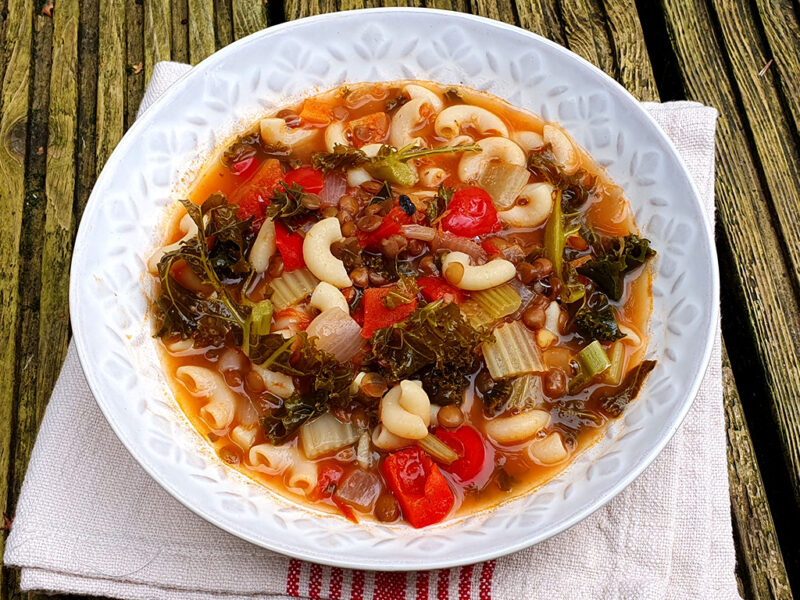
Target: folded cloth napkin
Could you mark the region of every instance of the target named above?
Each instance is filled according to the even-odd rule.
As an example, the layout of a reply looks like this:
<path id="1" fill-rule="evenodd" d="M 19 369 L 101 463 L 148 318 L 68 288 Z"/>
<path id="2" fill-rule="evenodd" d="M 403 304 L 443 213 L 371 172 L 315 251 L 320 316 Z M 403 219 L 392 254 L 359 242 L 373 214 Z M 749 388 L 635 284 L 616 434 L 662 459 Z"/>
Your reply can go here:
<path id="1" fill-rule="evenodd" d="M 215 600 L 291 597 L 345 599 L 527 600 L 533 598 L 738 598 L 729 504 L 719 338 L 714 345 L 710 366 L 688 417 L 660 456 L 631 486 L 587 519 L 556 537 L 515 554 L 481 564 L 439 571 L 398 573 L 351 571 L 306 563 L 259 548 L 223 532 L 191 513 L 163 490 L 133 460 L 107 424 L 89 390 L 75 351 L 71 346 L 42 423 L 24 483 L 5 554 L 6 564 L 21 567 L 21 589 L 81 593 L 133 599 L 149 598 Z M 693 102 L 645 105 L 676 144 L 697 183 L 708 214 L 713 215 L 713 189 L 715 110 Z M 190 67 L 173 63 L 158 63 L 142 103 L 141 112 Z"/>

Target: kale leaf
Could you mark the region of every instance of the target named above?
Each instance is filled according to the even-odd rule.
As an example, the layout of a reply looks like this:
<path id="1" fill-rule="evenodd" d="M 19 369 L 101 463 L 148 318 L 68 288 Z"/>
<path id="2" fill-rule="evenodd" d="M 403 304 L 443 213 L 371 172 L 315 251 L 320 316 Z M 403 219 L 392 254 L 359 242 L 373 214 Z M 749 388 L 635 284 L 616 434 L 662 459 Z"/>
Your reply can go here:
<path id="1" fill-rule="evenodd" d="M 615 388 L 602 388 L 593 394 L 592 401 L 599 401 L 602 411 L 613 418 L 621 415 L 627 405 L 637 397 L 647 377 L 657 364 L 655 360 L 646 360 L 630 370 L 620 385 Z"/>
<path id="2" fill-rule="evenodd" d="M 564 213 L 571 213 L 586 202 L 595 184 L 595 177 L 590 175 L 581 168 L 573 174 L 566 174 L 559 166 L 555 158 L 550 144 L 545 144 L 539 148 L 535 149 L 529 154 L 527 167 L 532 174 L 538 178 L 543 179 L 558 189 L 562 191 L 561 201 Z"/>
<path id="3" fill-rule="evenodd" d="M 359 167 L 370 161 L 369 157 L 361 150 L 354 147 L 340 144 L 335 144 L 332 152 L 315 152 L 312 156 L 312 164 L 314 168 L 325 173 L 338 170 L 343 171 Z"/>
<path id="4" fill-rule="evenodd" d="M 614 341 L 625 336 L 620 331 L 616 320 L 614 311 L 605 295 L 599 292 L 594 292 L 575 314 L 574 321 L 575 328 L 584 338 L 602 341 Z"/>
<path id="5" fill-rule="evenodd" d="M 602 291 L 612 300 L 619 301 L 623 295 L 624 289 L 625 276 L 642 265 L 657 253 L 650 246 L 649 240 L 639 237 L 633 233 L 623 238 L 611 238 L 604 240 L 593 240 L 593 248 L 597 257 L 589 260 L 577 268 L 578 273 L 593 280 Z"/>
<path id="6" fill-rule="evenodd" d="M 285 225 L 290 231 L 294 231 L 302 220 L 310 216 L 317 215 L 317 211 L 307 207 L 314 205 L 319 206 L 318 198 L 304 191 L 303 187 L 296 183 L 292 183 L 290 187 L 285 182 L 281 182 L 281 189 L 274 191 L 266 210 L 267 216 Z"/>
<path id="7" fill-rule="evenodd" d="M 445 187 L 444 184 L 440 184 L 434 197 L 430 201 L 427 207 L 426 214 L 429 224 L 434 224 L 443 214 L 447 208 L 455 191 L 452 187 Z"/>

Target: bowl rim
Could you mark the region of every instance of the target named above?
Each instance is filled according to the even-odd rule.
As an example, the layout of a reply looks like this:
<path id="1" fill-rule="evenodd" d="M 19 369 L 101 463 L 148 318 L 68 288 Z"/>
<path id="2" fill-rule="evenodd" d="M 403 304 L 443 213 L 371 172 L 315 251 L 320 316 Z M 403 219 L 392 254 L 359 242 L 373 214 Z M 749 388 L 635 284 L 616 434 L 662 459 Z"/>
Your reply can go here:
<path id="1" fill-rule="evenodd" d="M 238 40 L 218 50 L 176 79 L 132 124 L 115 147 L 96 180 L 84 211 L 101 201 L 96 191 L 111 175 L 123 152 L 148 125 L 160 107 L 177 95 L 187 80 L 200 77 L 221 57 L 260 38 L 273 36 L 313 22 L 391 13 L 424 15 L 437 14 L 455 20 L 473 21 L 493 28 L 521 33 L 595 72 L 613 89 L 620 101 L 648 120 L 676 163 L 684 173 L 701 216 L 710 255 L 711 310 L 707 330 L 703 332 L 704 347 L 702 357 L 695 367 L 688 393 L 673 421 L 656 442 L 609 490 L 590 501 L 580 510 L 550 529 L 546 536 L 531 540 L 524 539 L 481 553 L 479 557 L 431 557 L 425 561 L 425 569 L 444 569 L 498 558 L 532 546 L 567 530 L 595 512 L 628 487 L 659 455 L 681 425 L 695 400 L 708 367 L 719 321 L 719 269 L 712 222 L 703 205 L 697 185 L 672 140 L 636 98 L 618 82 L 584 58 L 562 46 L 533 32 L 496 20 L 461 12 L 419 7 L 381 7 L 327 13 L 289 21 L 266 28 Z M 89 387 L 105 418 L 125 448 L 152 479 L 185 507 L 209 523 L 239 538 L 282 555 L 336 567 L 369 570 L 400 571 L 409 570 L 401 565 L 374 565 L 337 558 L 335 553 L 315 554 L 283 546 L 279 541 L 262 539 L 243 531 L 238 531 L 193 502 L 176 487 L 156 475 L 153 467 L 136 452 L 135 440 L 126 439 L 116 421 L 116 417 L 98 399 L 100 385 L 91 365 L 88 348 L 91 341 L 78 326 L 73 331 L 78 356 Z M 71 263 L 71 273 L 77 270 L 82 248 L 91 241 L 91 234 L 85 221 L 82 217 L 76 235 Z M 70 278 L 69 297 L 71 314 L 78 314 L 79 280 Z"/>

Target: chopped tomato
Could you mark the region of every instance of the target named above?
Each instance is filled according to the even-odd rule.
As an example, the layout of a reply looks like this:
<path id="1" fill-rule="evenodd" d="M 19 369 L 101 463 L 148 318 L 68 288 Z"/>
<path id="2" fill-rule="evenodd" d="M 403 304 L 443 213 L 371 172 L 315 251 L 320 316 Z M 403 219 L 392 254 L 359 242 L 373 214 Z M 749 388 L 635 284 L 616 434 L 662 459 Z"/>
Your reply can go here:
<path id="1" fill-rule="evenodd" d="M 317 500 L 319 499 L 332 497 L 336 487 L 344 475 L 344 470 L 341 466 L 334 463 L 335 464 L 327 464 L 320 469 L 316 486 L 311 495 Z"/>
<path id="2" fill-rule="evenodd" d="M 352 133 L 354 143 L 358 147 L 371 143 L 379 143 L 385 141 L 389 128 L 390 121 L 388 115 L 383 112 L 376 112 L 364 116 L 354 120 L 349 123 L 349 128 Z"/>
<path id="3" fill-rule="evenodd" d="M 285 183 L 290 186 L 294 183 L 298 184 L 308 193 L 318 194 L 322 191 L 324 183 L 323 173 L 310 167 L 301 167 L 288 172 L 284 178 Z"/>
<path id="4" fill-rule="evenodd" d="M 350 506 L 340 499 L 335 495 L 330 497 L 333 502 L 340 510 L 346 518 L 352 522 L 357 524 L 358 520 L 356 515 L 354 511 Z"/>
<path id="5" fill-rule="evenodd" d="M 414 528 L 420 528 L 442 521 L 452 509 L 454 502 L 454 495 L 445 478 L 430 456 L 418 447 L 410 447 L 389 454 L 382 463 L 381 469 L 387 484 L 399 502 L 404 516 Z"/>
<path id="6" fill-rule="evenodd" d="M 299 115 L 301 121 L 321 125 L 328 125 L 331 121 L 332 109 L 331 105 L 323 101 L 313 98 L 309 98 L 304 101 L 303 107 Z"/>
<path id="7" fill-rule="evenodd" d="M 436 276 L 425 276 L 417 280 L 418 285 L 424 298 L 431 302 L 443 299 L 448 302 L 455 302 L 459 305 L 464 299 L 464 295 L 463 291 L 447 282 L 442 277 Z"/>
<path id="8" fill-rule="evenodd" d="M 304 240 L 303 236 L 296 232 L 290 232 L 281 222 L 274 222 L 276 237 L 276 247 L 283 260 L 284 272 L 290 272 L 305 267 L 305 263 L 303 255 L 303 244 Z"/>
<path id="9" fill-rule="evenodd" d="M 388 309 L 382 301 L 396 288 L 392 287 L 381 288 L 365 288 L 362 303 L 364 307 L 364 320 L 361 336 L 369 339 L 376 330 L 390 326 L 407 318 L 418 307 L 416 298 L 410 302 L 398 304 L 394 309 Z"/>
<path id="10" fill-rule="evenodd" d="M 486 239 L 481 242 L 481 247 L 490 255 L 497 254 L 501 253 L 492 239 Z"/>
<path id="11" fill-rule="evenodd" d="M 238 161 L 231 166 L 231 169 L 235 174 L 243 179 L 246 179 L 255 172 L 259 164 L 258 160 L 255 156 Z"/>
<path id="12" fill-rule="evenodd" d="M 310 325 L 312 318 L 305 312 L 293 307 L 289 307 L 275 313 L 273 317 L 279 329 L 291 323 L 298 331 L 304 331 Z M 282 321 L 284 323 L 278 323 Z"/>
<path id="13" fill-rule="evenodd" d="M 383 219 L 381 225 L 375 230 L 369 233 L 360 231 L 357 233 L 360 245 L 367 248 L 374 249 L 379 248 L 381 240 L 400 233 L 402 225 L 409 224 L 412 222 L 412 217 L 405 212 L 401 207 L 395 206 Z"/>
<path id="14" fill-rule="evenodd" d="M 488 480 L 492 473 L 494 462 L 493 451 L 487 452 L 487 446 L 479 432 L 471 426 L 463 425 L 455 430 L 449 430 L 438 426 L 434 431 L 435 436 L 452 448 L 461 458 L 448 465 L 442 465 L 443 469 L 450 473 L 457 482 L 465 486 L 474 484 L 481 488 Z"/>
<path id="15" fill-rule="evenodd" d="M 488 192 L 475 186 L 459 190 L 454 193 L 448 206 L 448 211 L 441 221 L 442 229 L 457 235 L 467 237 L 473 237 L 500 230 L 501 225 L 497 215 L 497 211 Z"/>
<path id="16" fill-rule="evenodd" d="M 241 219 L 252 217 L 263 220 L 265 207 L 269 204 L 269 200 L 274 190 L 283 178 L 283 172 L 280 162 L 276 159 L 267 159 L 261 164 L 247 183 L 241 187 L 237 194 L 232 198 L 232 202 L 239 206 L 237 216 Z"/>

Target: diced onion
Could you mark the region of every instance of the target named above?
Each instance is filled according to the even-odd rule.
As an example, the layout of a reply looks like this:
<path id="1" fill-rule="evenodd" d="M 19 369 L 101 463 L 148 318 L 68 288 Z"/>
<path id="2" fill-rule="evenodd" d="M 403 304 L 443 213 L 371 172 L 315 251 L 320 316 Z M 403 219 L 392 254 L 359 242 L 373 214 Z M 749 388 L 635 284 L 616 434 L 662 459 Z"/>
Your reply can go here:
<path id="1" fill-rule="evenodd" d="M 363 348 L 364 340 L 361 336 L 362 329 L 354 319 L 337 307 L 332 307 L 319 314 L 311 323 L 306 330 L 307 334 L 311 337 L 317 337 L 317 347 L 331 354 L 340 362 L 346 362 Z"/>
<path id="2" fill-rule="evenodd" d="M 276 309 L 280 311 L 296 303 L 311 293 L 319 282 L 307 269 L 299 269 L 284 274 L 271 282 L 273 292 L 271 300 Z"/>
<path id="3" fill-rule="evenodd" d="M 407 238 L 431 242 L 436 236 L 436 231 L 431 227 L 415 224 L 408 225 L 403 225 L 401 228 L 402 234 Z"/>
<path id="4" fill-rule="evenodd" d="M 482 347 L 485 360 L 491 376 L 495 379 L 544 371 L 544 365 L 542 361 L 541 352 L 534 342 L 532 334 L 519 320 L 509 323 L 505 323 L 494 330 L 495 341 L 484 343 Z"/>
<path id="5" fill-rule="evenodd" d="M 369 432 L 365 430 L 360 435 L 356 449 L 356 461 L 362 469 L 369 469 L 372 465 L 371 440 Z"/>
<path id="6" fill-rule="evenodd" d="M 347 183 L 345 178 L 338 170 L 327 174 L 324 178 L 324 184 L 320 196 L 323 207 L 337 206 L 341 197 L 345 194 Z"/>
<path id="7" fill-rule="evenodd" d="M 443 248 L 455 252 L 462 252 L 470 256 L 474 264 L 484 264 L 487 259 L 487 253 L 479 244 L 472 240 L 467 238 L 456 236 L 449 232 L 439 232 L 431 243 L 431 248 L 435 251 Z"/>
<path id="8" fill-rule="evenodd" d="M 314 459 L 354 443 L 359 437 L 359 432 L 351 423 L 341 423 L 332 413 L 326 413 L 321 416 L 303 425 L 300 429 L 300 438 L 306 458 Z"/>
<path id="9" fill-rule="evenodd" d="M 371 472 L 357 469 L 349 474 L 345 479 L 337 488 L 334 495 L 337 499 L 341 500 L 363 512 L 371 512 L 373 506 L 381 492 L 381 484 L 377 475 Z"/>
<path id="10" fill-rule="evenodd" d="M 500 161 L 501 162 L 490 162 L 484 170 L 478 180 L 478 185 L 488 192 L 498 210 L 507 210 L 512 206 L 529 179 L 530 174 L 525 167 Z"/>

